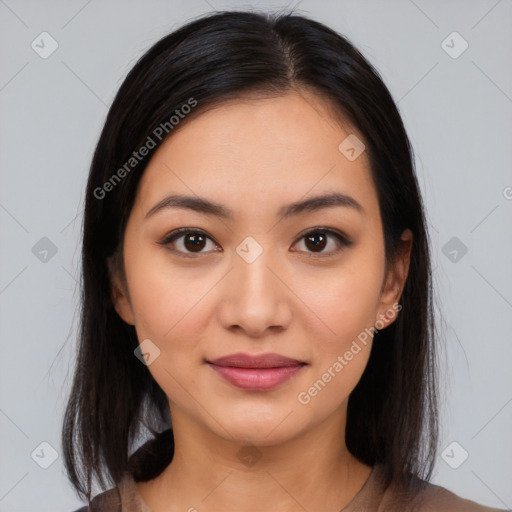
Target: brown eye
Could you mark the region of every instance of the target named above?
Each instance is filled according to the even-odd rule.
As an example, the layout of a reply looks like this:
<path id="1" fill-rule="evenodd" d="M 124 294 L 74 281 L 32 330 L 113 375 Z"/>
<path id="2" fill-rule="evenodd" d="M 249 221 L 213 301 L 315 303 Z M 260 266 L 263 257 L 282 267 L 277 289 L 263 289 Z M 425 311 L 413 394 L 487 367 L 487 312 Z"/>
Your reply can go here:
<path id="1" fill-rule="evenodd" d="M 316 232 L 305 237 L 305 241 L 307 248 L 313 251 L 313 252 L 318 251 L 322 251 L 327 244 L 327 236 L 323 233 Z"/>
<path id="2" fill-rule="evenodd" d="M 179 229 L 168 234 L 159 244 L 169 246 L 175 252 L 183 254 L 184 256 L 193 255 L 198 255 L 208 251 L 202 251 L 207 245 L 208 240 L 212 241 L 213 240 L 202 231 L 187 229 Z"/>
<path id="3" fill-rule="evenodd" d="M 332 230 L 328 229 L 317 228 L 312 230 L 303 235 L 300 240 L 304 239 L 304 244 L 306 247 L 306 252 L 311 252 L 313 255 L 318 254 L 320 257 L 334 255 L 341 251 L 343 247 L 347 247 L 353 244 L 346 237 Z M 331 238 L 335 240 L 333 249 L 325 251 L 324 249 L 329 245 L 329 240 Z"/>
<path id="4" fill-rule="evenodd" d="M 183 236 L 184 240 L 183 243 L 186 249 L 192 251 L 190 252 L 200 251 L 204 248 L 205 244 L 205 237 L 201 234 L 188 234 Z"/>

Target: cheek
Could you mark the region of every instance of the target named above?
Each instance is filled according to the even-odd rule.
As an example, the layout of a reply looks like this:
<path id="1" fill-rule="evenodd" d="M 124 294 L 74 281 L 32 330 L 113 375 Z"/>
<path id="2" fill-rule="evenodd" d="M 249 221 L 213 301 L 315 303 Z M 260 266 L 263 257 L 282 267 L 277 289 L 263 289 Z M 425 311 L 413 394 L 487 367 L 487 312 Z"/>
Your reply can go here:
<path id="1" fill-rule="evenodd" d="M 317 283 L 316 288 L 323 293 L 311 293 L 308 297 L 308 304 L 321 318 L 317 332 L 310 332 L 310 339 L 314 341 L 314 362 L 309 377 L 296 398 L 299 405 L 310 409 L 311 414 L 325 415 L 325 411 L 333 411 L 346 400 L 359 381 L 366 367 L 370 354 L 373 336 L 373 328 L 378 302 L 380 287 L 380 277 L 378 266 L 372 267 L 368 264 L 364 271 L 358 272 L 353 271 L 344 273 L 337 279 L 331 277 Z"/>
<path id="2" fill-rule="evenodd" d="M 152 249 L 146 251 L 142 250 L 132 257 L 126 266 L 127 277 L 130 287 L 130 293 L 138 331 L 145 337 L 154 338 L 159 344 L 166 345 L 171 340 L 177 339 L 176 333 L 180 332 L 179 340 L 183 340 L 181 334 L 189 332 L 192 337 L 194 331 L 198 332 L 201 328 L 201 312 L 205 306 L 205 297 L 219 278 L 198 267 L 190 267 L 171 265 L 165 251 Z"/>
<path id="3" fill-rule="evenodd" d="M 359 346 L 356 350 L 354 346 L 349 351 L 351 359 L 346 359 L 347 352 L 331 358 L 324 363 L 317 366 L 317 370 L 297 395 L 296 400 L 299 408 L 304 407 L 313 417 L 322 417 L 332 412 L 345 402 L 359 381 L 367 364 L 370 352 L 370 344 L 365 346 L 358 342 Z"/>
<path id="4" fill-rule="evenodd" d="M 317 273 L 308 286 L 301 285 L 302 297 L 310 310 L 314 312 L 321 321 L 317 322 L 317 331 L 313 339 L 318 340 L 316 349 L 318 353 L 324 360 L 328 357 L 332 358 L 349 350 L 352 341 L 356 339 L 371 341 L 366 330 L 373 326 L 378 308 L 381 279 L 381 269 L 377 260 L 362 259 L 355 254 L 353 258 L 338 270 L 333 269 L 321 276 Z M 300 278 L 304 283 L 304 275 Z"/>
<path id="5" fill-rule="evenodd" d="M 200 342 L 208 314 L 205 310 L 207 306 L 207 294 L 218 279 L 211 275 L 198 275 L 197 269 L 173 268 L 153 255 L 152 258 L 141 253 L 140 257 L 134 258 L 126 268 L 133 308 L 135 315 L 137 337 L 140 343 L 149 338 L 158 348 L 160 354 L 151 364 L 148 369 L 157 383 L 174 402 L 185 404 L 191 399 L 187 389 L 196 389 L 196 377 L 194 371 L 203 357 Z M 196 396 L 200 397 L 201 387 L 199 385 Z"/>

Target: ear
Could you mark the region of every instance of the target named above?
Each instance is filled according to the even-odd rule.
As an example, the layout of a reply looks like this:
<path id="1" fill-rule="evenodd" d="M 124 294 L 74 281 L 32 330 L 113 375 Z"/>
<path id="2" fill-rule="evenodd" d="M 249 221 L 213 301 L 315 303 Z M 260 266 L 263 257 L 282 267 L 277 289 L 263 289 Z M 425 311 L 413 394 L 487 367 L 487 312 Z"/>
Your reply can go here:
<path id="1" fill-rule="evenodd" d="M 406 229 L 402 233 L 394 260 L 389 266 L 381 291 L 381 296 L 375 326 L 377 330 L 381 330 L 395 321 L 400 308 L 399 301 L 408 275 L 410 263 L 410 258 L 413 240 L 413 235 L 410 229 Z"/>
<path id="2" fill-rule="evenodd" d="M 116 260 L 116 256 L 113 256 L 107 259 L 107 263 L 109 272 L 111 287 L 111 296 L 114 307 L 119 316 L 128 324 L 135 325 L 135 321 L 127 286 L 126 279 L 120 275 L 123 271 Z"/>

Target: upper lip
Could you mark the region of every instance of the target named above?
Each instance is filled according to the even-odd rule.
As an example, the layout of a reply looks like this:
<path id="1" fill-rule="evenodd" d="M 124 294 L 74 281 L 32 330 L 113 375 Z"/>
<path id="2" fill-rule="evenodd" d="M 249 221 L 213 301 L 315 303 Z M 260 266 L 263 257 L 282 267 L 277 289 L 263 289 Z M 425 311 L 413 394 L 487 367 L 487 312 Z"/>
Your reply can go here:
<path id="1" fill-rule="evenodd" d="M 218 358 L 213 360 L 207 360 L 208 363 L 214 364 L 220 366 L 224 366 L 244 368 L 267 368 L 286 367 L 306 364 L 306 363 L 275 353 L 269 353 L 257 355 L 253 355 L 242 353 L 237 353 Z"/>

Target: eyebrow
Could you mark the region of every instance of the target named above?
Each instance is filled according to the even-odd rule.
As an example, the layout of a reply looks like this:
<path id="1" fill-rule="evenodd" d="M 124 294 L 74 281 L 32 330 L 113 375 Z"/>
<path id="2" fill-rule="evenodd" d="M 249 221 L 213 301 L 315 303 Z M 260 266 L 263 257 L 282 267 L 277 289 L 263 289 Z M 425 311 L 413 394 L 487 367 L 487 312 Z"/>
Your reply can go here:
<path id="1" fill-rule="evenodd" d="M 291 203 L 280 208 L 277 214 L 278 217 L 287 218 L 309 212 L 317 211 L 322 209 L 336 207 L 344 207 L 349 208 L 365 216 L 365 211 L 361 204 L 352 197 L 341 193 L 330 193 Z M 160 201 L 149 210 L 145 215 L 145 219 L 149 218 L 161 210 L 169 208 L 179 208 L 192 210 L 196 212 L 225 219 L 232 220 L 234 217 L 233 211 L 220 204 L 207 199 L 196 196 L 178 195 L 169 195 Z"/>

